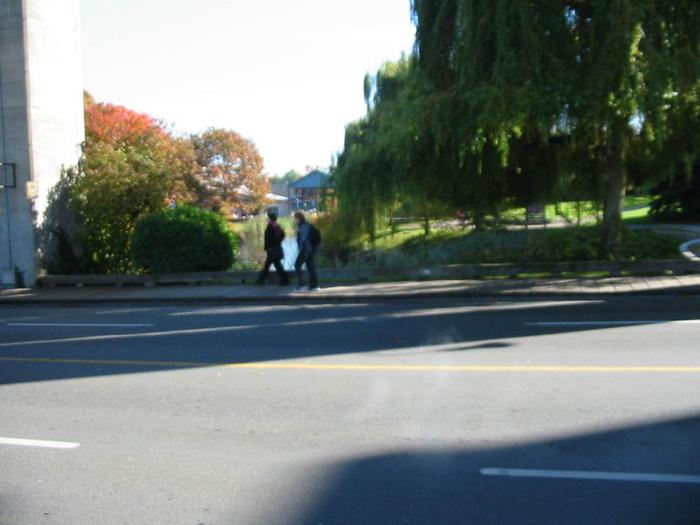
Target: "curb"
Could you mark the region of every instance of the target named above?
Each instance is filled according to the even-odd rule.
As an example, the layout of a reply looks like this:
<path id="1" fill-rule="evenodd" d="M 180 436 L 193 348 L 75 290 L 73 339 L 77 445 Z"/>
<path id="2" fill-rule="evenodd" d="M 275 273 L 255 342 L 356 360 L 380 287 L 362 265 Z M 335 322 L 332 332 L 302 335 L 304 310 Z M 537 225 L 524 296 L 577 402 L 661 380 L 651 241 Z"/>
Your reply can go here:
<path id="1" fill-rule="evenodd" d="M 597 291 L 583 292 L 552 291 L 548 292 L 517 292 L 509 291 L 500 293 L 496 291 L 460 291 L 437 293 L 420 293 L 391 295 L 319 296 L 255 297 L 239 297 L 223 298 L 219 297 L 145 298 L 84 299 L 80 298 L 64 299 L 24 299 L 18 298 L 0 299 L 0 306 L 78 306 L 103 305 L 157 305 L 161 306 L 176 305 L 227 305 L 266 304 L 270 305 L 305 304 L 323 304 L 327 303 L 348 304 L 360 302 L 367 303 L 382 303 L 408 301 L 468 299 L 522 299 L 545 298 L 568 298 L 584 300 L 593 298 L 663 296 L 695 296 L 700 294 L 700 286 L 691 286 L 652 290 L 641 290 L 606 292 Z"/>
<path id="2" fill-rule="evenodd" d="M 696 262 L 700 262 L 700 256 L 698 256 L 690 249 L 696 245 L 700 245 L 700 238 L 697 238 L 684 243 L 679 248 L 680 253 L 688 260 Z"/>

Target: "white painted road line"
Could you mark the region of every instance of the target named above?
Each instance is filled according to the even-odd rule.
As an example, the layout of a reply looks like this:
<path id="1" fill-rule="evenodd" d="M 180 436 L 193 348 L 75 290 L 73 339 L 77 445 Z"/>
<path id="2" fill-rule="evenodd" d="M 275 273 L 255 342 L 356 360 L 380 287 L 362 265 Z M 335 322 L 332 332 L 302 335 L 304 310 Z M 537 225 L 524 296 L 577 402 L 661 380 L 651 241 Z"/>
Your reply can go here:
<path id="1" fill-rule="evenodd" d="M 38 440 L 27 439 L 9 438 L 0 437 L 0 446 L 4 445 L 45 448 L 60 449 L 74 449 L 80 447 L 79 443 Z"/>
<path id="2" fill-rule="evenodd" d="M 689 325 L 700 324 L 700 319 L 694 319 L 692 320 L 622 320 L 600 321 L 563 321 L 541 322 L 529 322 L 523 323 L 527 326 L 552 327 L 576 327 L 599 326 L 628 326 L 645 325 L 662 324 Z"/>
<path id="3" fill-rule="evenodd" d="M 494 468 L 485 468 L 480 471 L 482 475 L 503 477 L 526 478 L 562 479 L 581 480 L 612 481 L 645 482 L 691 484 L 700 484 L 700 475 L 689 475 L 646 473 L 611 472 L 587 471 L 573 471 L 551 470 Z"/>
<path id="4" fill-rule="evenodd" d="M 52 323 L 23 323 L 7 323 L 7 326 L 14 327 L 68 327 L 91 328 L 148 328 L 156 326 L 150 323 L 58 323 L 60 322 Z"/>

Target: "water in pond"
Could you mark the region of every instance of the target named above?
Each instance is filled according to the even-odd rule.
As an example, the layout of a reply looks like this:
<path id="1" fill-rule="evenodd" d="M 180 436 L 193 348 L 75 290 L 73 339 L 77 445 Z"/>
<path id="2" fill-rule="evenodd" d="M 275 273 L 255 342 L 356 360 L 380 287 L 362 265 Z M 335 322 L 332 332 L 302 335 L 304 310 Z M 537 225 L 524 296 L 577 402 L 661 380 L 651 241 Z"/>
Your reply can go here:
<path id="1" fill-rule="evenodd" d="M 261 267 L 265 258 L 265 253 L 263 248 L 264 230 L 267 223 L 260 221 L 256 221 L 247 225 L 246 230 L 242 233 L 238 256 L 239 261 L 254 267 Z M 285 227 L 286 237 L 283 243 L 283 248 L 285 256 L 283 263 L 286 270 L 293 270 L 298 253 L 295 231 L 289 227 Z"/>
<path id="2" fill-rule="evenodd" d="M 285 256 L 283 261 L 283 265 L 286 270 L 293 270 L 294 266 L 298 253 L 298 247 L 295 236 L 288 236 L 283 242 L 283 248 Z"/>

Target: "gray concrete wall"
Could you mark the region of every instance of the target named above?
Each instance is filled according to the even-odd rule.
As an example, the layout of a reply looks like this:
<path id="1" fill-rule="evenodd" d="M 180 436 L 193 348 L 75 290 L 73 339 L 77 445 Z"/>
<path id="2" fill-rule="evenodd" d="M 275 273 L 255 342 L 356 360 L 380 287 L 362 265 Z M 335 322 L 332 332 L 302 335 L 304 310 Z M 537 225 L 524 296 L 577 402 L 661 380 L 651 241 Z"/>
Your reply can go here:
<path id="1" fill-rule="evenodd" d="M 17 187 L 0 190 L 0 269 L 6 282 L 16 267 L 24 274 L 25 283 L 31 284 L 36 280 L 36 251 L 35 229 L 42 220 L 49 192 L 58 180 L 62 167 L 76 165 L 84 135 L 79 17 L 80 11 L 79 0 L 0 0 L 0 162 L 16 164 Z"/>

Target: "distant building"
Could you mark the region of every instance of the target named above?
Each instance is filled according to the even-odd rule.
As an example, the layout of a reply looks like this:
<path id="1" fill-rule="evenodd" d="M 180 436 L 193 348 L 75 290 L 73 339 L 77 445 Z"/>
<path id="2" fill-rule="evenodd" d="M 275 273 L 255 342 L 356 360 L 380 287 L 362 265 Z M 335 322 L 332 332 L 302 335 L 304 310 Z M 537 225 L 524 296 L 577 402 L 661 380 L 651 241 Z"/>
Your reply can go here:
<path id="1" fill-rule="evenodd" d="M 313 170 L 299 180 L 289 184 L 288 191 L 292 207 L 294 210 L 316 211 L 320 208 L 323 198 L 331 188 L 330 174 L 317 170 Z"/>
<path id="2" fill-rule="evenodd" d="M 264 198 L 264 208 L 260 209 L 255 205 L 258 204 L 258 197 L 246 186 L 242 184 L 236 191 L 242 206 L 232 209 L 232 219 L 235 221 L 245 221 L 252 217 L 264 212 L 271 211 L 277 213 L 279 217 L 288 217 L 291 213 L 290 199 L 286 196 L 277 194 L 273 192 L 267 193 Z"/>
<path id="3" fill-rule="evenodd" d="M 266 196 L 266 200 L 268 205 L 267 210 L 269 213 L 271 211 L 277 214 L 279 218 L 289 217 L 291 213 L 290 199 L 287 197 L 273 193 L 268 193 Z"/>

